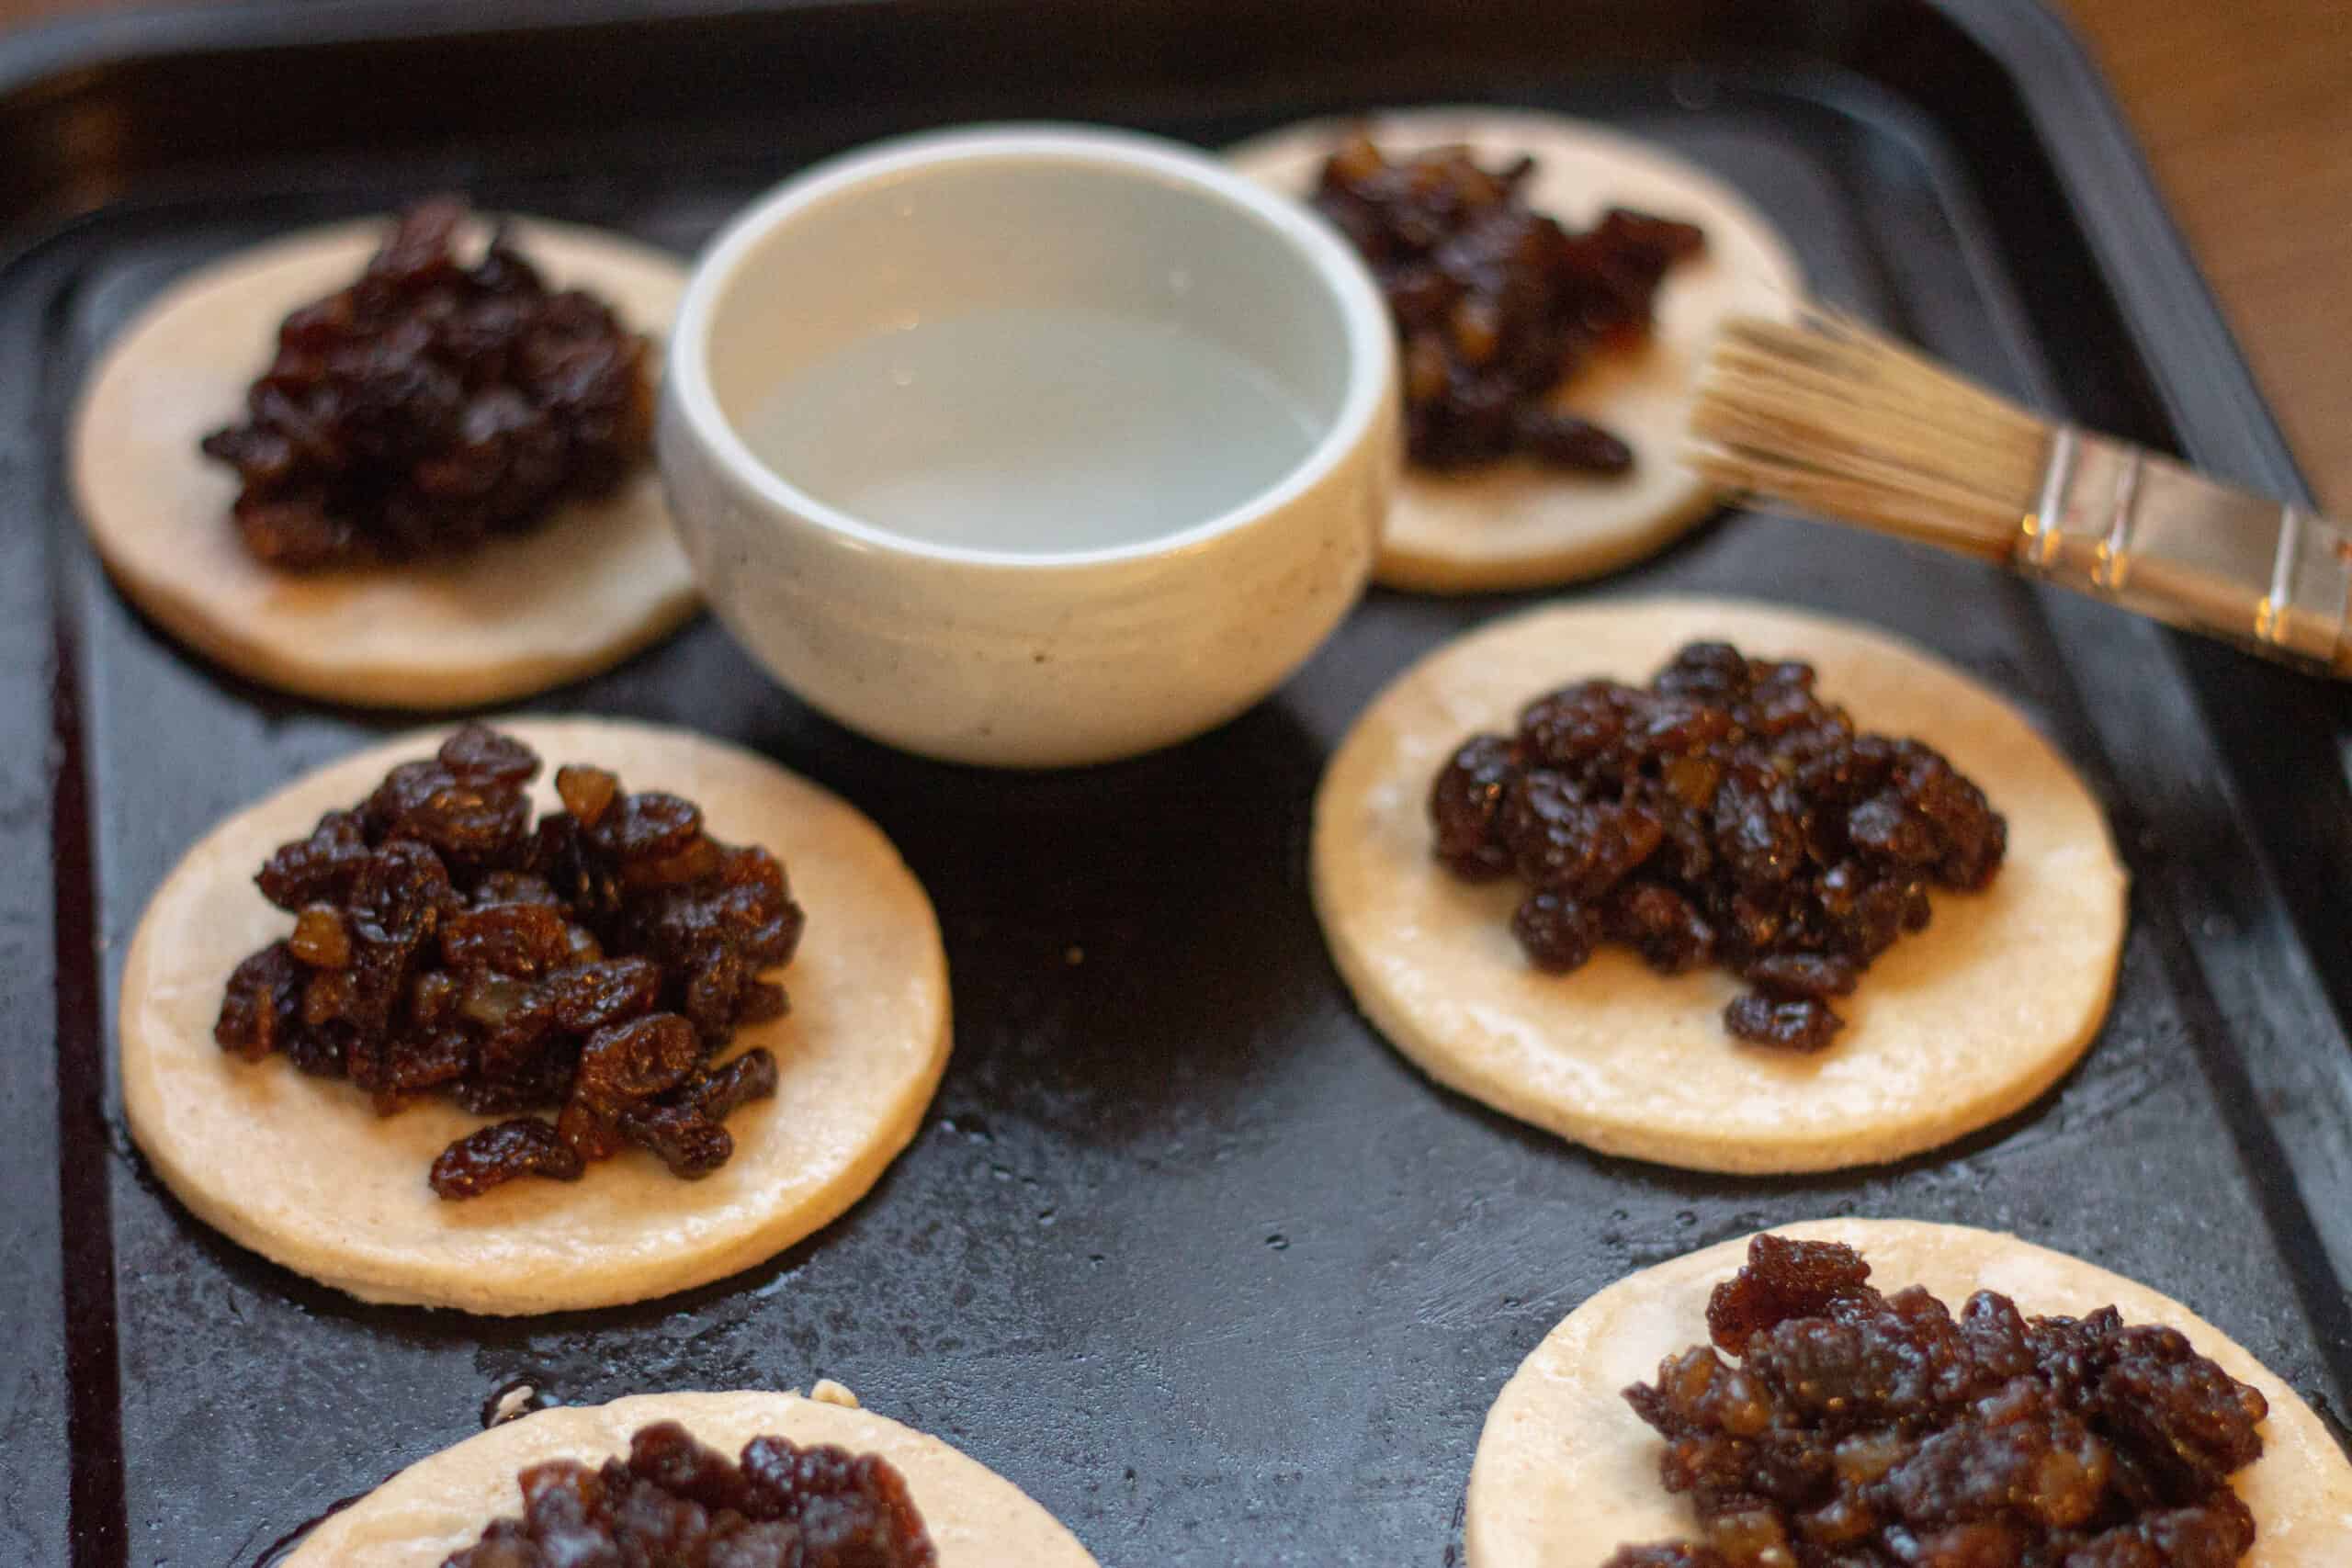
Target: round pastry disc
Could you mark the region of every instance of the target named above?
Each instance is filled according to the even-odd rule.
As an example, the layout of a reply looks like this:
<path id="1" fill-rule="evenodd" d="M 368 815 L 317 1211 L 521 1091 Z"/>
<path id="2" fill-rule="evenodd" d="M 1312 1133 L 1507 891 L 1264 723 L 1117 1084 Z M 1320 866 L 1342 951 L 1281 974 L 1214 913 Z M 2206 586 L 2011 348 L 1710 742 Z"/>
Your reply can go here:
<path id="1" fill-rule="evenodd" d="M 473 1544 L 492 1519 L 520 1515 L 519 1471 L 561 1458 L 595 1465 L 627 1452 L 633 1433 L 658 1421 L 677 1421 L 703 1444 L 734 1459 L 753 1437 L 777 1436 L 801 1447 L 828 1444 L 859 1454 L 877 1454 L 900 1472 L 937 1552 L 940 1568 L 1094 1568 L 1095 1560 L 1060 1523 L 1014 1484 L 937 1438 L 862 1409 L 785 1392 L 655 1393 L 621 1399 L 601 1406 L 551 1408 L 494 1427 L 413 1464 L 357 1502 L 322 1520 L 287 1561 L 285 1568 L 436 1568 L 449 1556 Z"/>
<path id="2" fill-rule="evenodd" d="M 96 550 L 126 596 L 181 642 L 255 682 L 325 701 L 376 707 L 444 710 L 515 698 L 608 667 L 668 634 L 695 612 L 697 595 L 650 461 L 608 499 L 567 503 L 535 529 L 447 561 L 298 574 L 272 570 L 248 553 L 230 515 L 239 485 L 234 470 L 200 454 L 200 438 L 243 414 L 247 385 L 268 363 L 280 321 L 292 310 L 357 277 L 386 231 L 379 221 L 312 230 L 239 253 L 176 282 L 118 337 L 85 386 L 73 427 L 69 463 L 77 505 Z M 662 340 L 684 287 L 684 265 L 673 256 L 611 233 L 533 220 L 514 224 L 518 247 L 555 288 L 585 288 L 611 304 L 628 327 Z"/>
<path id="3" fill-rule="evenodd" d="M 290 918 L 264 900 L 252 878 L 277 844 L 307 834 L 320 815 L 360 801 L 396 761 L 431 755 L 443 734 L 419 733 L 368 750 L 304 778 L 224 822 L 192 848 L 150 901 L 128 953 L 119 1010 L 123 1091 L 130 1129 L 153 1168 L 197 1217 L 280 1264 L 366 1300 L 453 1307 L 487 1314 L 534 1314 L 645 1300 L 716 1280 L 767 1258 L 825 1225 L 865 1192 L 913 1135 L 949 1055 L 949 998 L 944 953 L 928 897 L 879 829 L 846 803 L 758 755 L 682 731 L 595 719 L 526 719 L 500 727 L 537 751 L 546 766 L 534 792 L 540 810 L 555 808 L 551 774 L 561 762 L 587 762 L 616 772 L 628 790 L 670 790 L 701 805 L 713 837 L 775 852 L 809 920 L 793 963 L 774 974 L 791 998 L 786 1017 L 739 1030 L 731 1051 L 765 1044 L 778 1060 L 779 1090 L 727 1118 L 737 1148 L 728 1163 L 700 1181 L 677 1179 L 650 1153 L 628 1147 L 571 1183 L 526 1177 L 468 1200 L 441 1201 L 426 1175 L 441 1148 L 487 1122 L 437 1098 L 379 1118 L 367 1095 L 345 1082 L 305 1076 L 281 1055 L 251 1064 L 219 1048 L 211 1033 L 234 964 L 290 929 Z"/>
<path id="4" fill-rule="evenodd" d="M 1604 1562 L 1620 1545 L 1687 1539 L 1695 1525 L 1687 1501 L 1665 1491 L 1657 1475 L 1661 1440 L 1623 1400 L 1624 1387 L 1655 1379 L 1661 1359 L 1709 1338 L 1704 1312 L 1711 1291 L 1746 1261 L 1745 1236 L 1642 1270 L 1596 1294 L 1551 1331 L 1505 1386 L 1486 1420 L 1469 1483 L 1464 1534 L 1468 1568 L 1586 1568 Z M 1979 1288 L 2007 1294 L 2025 1315 L 2077 1315 L 2113 1303 L 2129 1322 L 2169 1325 L 2233 1377 L 2256 1388 L 2268 1403 L 2264 1455 L 2233 1480 L 2257 1521 L 2257 1540 L 2240 1568 L 2334 1568 L 2352 1537 L 2352 1467 L 2307 1404 L 2247 1352 L 2174 1300 L 2087 1263 L 1996 1232 L 1918 1222 L 1850 1218 L 1773 1227 L 1783 1237 L 1842 1242 L 1860 1249 L 1872 1268 L 1871 1283 L 1888 1294 L 1913 1284 L 1925 1286 L 1954 1311 Z"/>
<path id="5" fill-rule="evenodd" d="M 1408 470 L 1390 515 L 1375 576 L 1385 586 L 1436 593 L 1518 589 L 1571 581 L 1612 570 L 1663 547 L 1714 508 L 1715 492 L 1679 460 L 1694 382 L 1717 326 L 1735 313 L 1789 314 L 1804 286 L 1794 257 L 1767 219 L 1730 186 L 1656 146 L 1579 120 L 1525 111 L 1460 107 L 1316 121 L 1263 135 L 1227 150 L 1235 165 L 1284 194 L 1309 196 L 1330 151 L 1359 128 L 1392 158 L 1461 144 L 1491 169 L 1528 153 L 1538 161 L 1526 188 L 1530 205 L 1576 229 L 1590 227 L 1609 207 L 1621 206 L 1699 224 L 1707 233 L 1706 254 L 1671 268 L 1659 292 L 1653 340 L 1640 351 L 1602 355 L 1570 384 L 1566 404 L 1622 437 L 1636 454 L 1634 472 L 1615 479 L 1580 476 L 1515 458 L 1464 475 Z"/>
<path id="6" fill-rule="evenodd" d="M 2097 801 L 2056 750 L 2015 710 L 1964 673 L 1883 632 L 1793 611 L 1725 599 L 1635 598 L 1533 611 L 1488 625 L 1434 651 L 1396 681 L 1359 718 L 1330 763 L 1317 796 L 1311 853 L 1315 901 L 1337 964 L 1372 1023 L 1431 1077 L 1498 1110 L 1599 1150 L 1691 1168 L 1739 1172 L 1821 1170 L 1891 1160 L 1943 1144 L 2025 1106 L 2058 1079 L 2086 1048 L 2107 1009 L 2125 931 L 2125 877 Z M 1510 730 L 1528 699 L 1591 675 L 1643 683 L 1687 641 L 1728 639 L 1752 657 L 1802 659 L 1817 668 L 1820 691 L 1868 729 L 1926 741 L 1979 784 L 2009 824 L 2007 860 L 1983 894 L 1935 893 L 1931 925 L 1897 942 L 1837 1006 L 1849 1023 L 1827 1049 L 1813 1055 L 1740 1043 L 1725 1033 L 1720 1016 L 1740 982 L 1718 967 L 1662 977 L 1623 945 L 1605 944 L 1577 972 L 1555 977 L 1528 964 L 1508 928 L 1519 884 L 1467 885 L 1432 858 L 1426 799 L 1437 770 L 1472 732 Z"/>

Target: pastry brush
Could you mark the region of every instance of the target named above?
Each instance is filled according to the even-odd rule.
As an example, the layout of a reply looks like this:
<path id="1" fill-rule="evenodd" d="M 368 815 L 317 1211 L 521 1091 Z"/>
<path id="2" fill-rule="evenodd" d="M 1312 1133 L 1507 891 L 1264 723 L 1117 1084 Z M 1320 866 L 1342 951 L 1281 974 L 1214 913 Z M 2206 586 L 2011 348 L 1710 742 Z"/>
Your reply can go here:
<path id="1" fill-rule="evenodd" d="M 1692 465 L 1719 485 L 1783 505 L 1962 552 L 2301 666 L 2352 677 L 2352 530 L 2312 513 L 2228 486 L 2149 450 L 2064 423 L 2051 423 L 1844 315 L 1808 307 L 1792 321 L 1738 317 L 1722 331 L 1702 374 L 1692 417 Z"/>

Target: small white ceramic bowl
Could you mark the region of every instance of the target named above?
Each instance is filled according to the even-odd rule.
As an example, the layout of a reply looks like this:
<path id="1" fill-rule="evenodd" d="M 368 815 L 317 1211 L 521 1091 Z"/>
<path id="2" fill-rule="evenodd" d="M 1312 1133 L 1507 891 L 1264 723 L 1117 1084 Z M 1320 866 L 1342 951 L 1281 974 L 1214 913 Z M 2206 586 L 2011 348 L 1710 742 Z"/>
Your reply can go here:
<path id="1" fill-rule="evenodd" d="M 1007 126 L 898 140 L 816 166 L 754 204 L 707 248 L 693 273 L 669 345 L 657 449 L 672 507 L 705 593 L 728 626 L 784 685 L 845 725 L 900 748 L 944 759 L 1012 767 L 1076 764 L 1136 754 L 1206 730 L 1267 694 L 1320 644 L 1361 593 L 1395 478 L 1401 440 L 1392 329 L 1380 294 L 1351 248 L 1306 213 L 1182 145 L 1125 132 Z"/>

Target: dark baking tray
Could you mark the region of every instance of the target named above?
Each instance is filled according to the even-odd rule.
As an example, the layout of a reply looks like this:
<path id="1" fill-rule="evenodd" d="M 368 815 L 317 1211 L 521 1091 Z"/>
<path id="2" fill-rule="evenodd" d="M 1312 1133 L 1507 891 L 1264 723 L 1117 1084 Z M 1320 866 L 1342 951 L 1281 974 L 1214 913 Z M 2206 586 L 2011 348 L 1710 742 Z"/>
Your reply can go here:
<path id="1" fill-rule="evenodd" d="M 1326 963 L 1303 883 L 1303 832 L 1317 769 L 1351 715 L 1389 675 L 1442 637 L 1522 601 L 1374 597 L 1286 690 L 1218 732 L 1157 757 L 1089 772 L 1016 777 L 925 764 L 861 742 L 778 693 L 707 623 L 617 671 L 531 705 L 674 720 L 752 744 L 849 795 L 891 831 L 936 896 L 956 980 L 957 1052 L 923 1133 L 868 1200 L 825 1234 L 734 1280 L 638 1308 L 514 1323 L 358 1306 L 223 1244 L 158 1190 L 122 1136 L 107 1049 L 117 959 L 147 892 L 218 816 L 387 726 L 244 687 L 176 650 L 113 595 L 80 542 L 57 458 L 73 393 L 95 347 L 179 270 L 262 235 L 443 186 L 690 248 L 748 196 L 817 155 L 885 131 L 998 116 L 1103 118 L 1214 143 L 1300 115 L 1377 103 L 1481 99 L 1567 108 L 1652 135 L 1732 179 L 1782 224 L 1818 288 L 2002 385 L 2285 493 L 2298 479 L 2099 83 L 2057 23 L 2014 0 L 1680 0 L 1633 9 L 1538 0 L 1058 0 L 621 7 L 492 2 L 230 9 L 82 23 L 0 44 L 0 959 L 15 1040 L 0 1066 L 0 1315 L 15 1343 L 0 1362 L 0 1561 L 213 1568 L 252 1562 L 324 1507 L 476 1428 L 485 1396 L 518 1378 L 571 1403 L 662 1388 L 848 1382 L 875 1407 L 944 1435 L 1028 1488 L 1109 1563 L 1437 1563 L 1453 1552 L 1459 1497 L 1484 1409 L 1519 1359 L 1571 1305 L 1633 1268 L 1762 1224 L 1833 1211 L 2006 1225 L 2188 1299 L 2330 1412 L 2352 1391 L 2352 1125 L 2344 693 L 1951 559 L 1860 536 L 1737 515 L 1587 594 L 1675 588 L 1758 593 L 1895 626 L 1963 663 L 2027 708 L 2096 782 L 2134 869 L 2133 921 L 2114 1015 L 2084 1067 L 2029 1111 L 1939 1155 L 1861 1176 L 1733 1181 L 1592 1157 L 1429 1087 L 1376 1043 Z"/>

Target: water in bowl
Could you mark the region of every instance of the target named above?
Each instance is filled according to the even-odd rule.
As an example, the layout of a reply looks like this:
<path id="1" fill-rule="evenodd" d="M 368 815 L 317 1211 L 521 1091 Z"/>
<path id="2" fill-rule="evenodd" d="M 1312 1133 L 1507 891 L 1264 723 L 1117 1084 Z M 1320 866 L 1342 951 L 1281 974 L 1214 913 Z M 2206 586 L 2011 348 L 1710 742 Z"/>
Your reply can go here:
<path id="1" fill-rule="evenodd" d="M 1260 366 L 1222 344 L 1164 322 L 1083 310 L 1002 309 L 869 335 L 791 375 L 743 423 L 742 435 L 761 460 L 818 499 L 874 526 L 930 544 L 1038 554 L 1108 548 L 1163 536 L 1224 513 L 1277 482 L 1306 457 L 1317 433 L 1304 400 Z"/>

